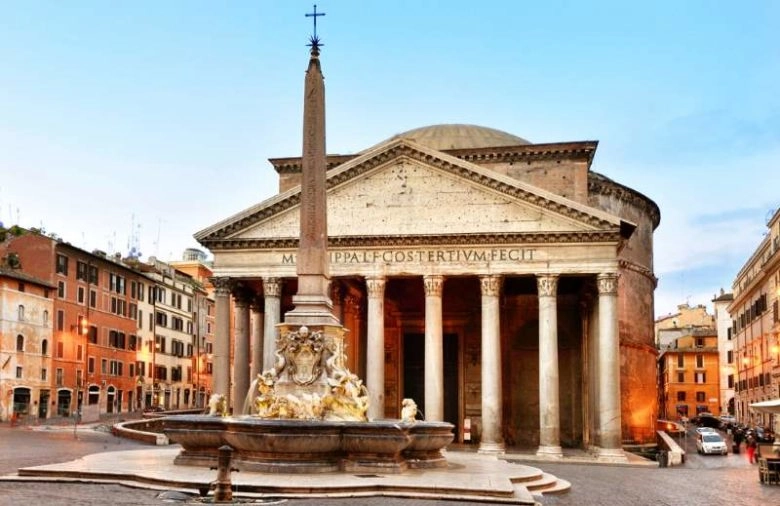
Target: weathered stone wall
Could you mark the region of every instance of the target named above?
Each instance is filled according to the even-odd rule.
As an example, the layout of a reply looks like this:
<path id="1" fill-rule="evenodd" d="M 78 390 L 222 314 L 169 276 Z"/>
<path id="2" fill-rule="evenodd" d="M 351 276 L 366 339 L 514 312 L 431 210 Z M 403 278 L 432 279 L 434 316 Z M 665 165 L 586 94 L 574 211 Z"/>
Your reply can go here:
<path id="1" fill-rule="evenodd" d="M 619 254 L 618 314 L 621 349 L 621 392 L 623 439 L 641 442 L 652 442 L 655 437 L 655 421 L 658 413 L 656 367 L 657 352 L 654 343 L 654 293 L 656 282 L 653 272 L 653 232 L 660 220 L 658 208 L 653 202 L 639 193 L 613 182 L 598 174 L 591 174 L 589 204 L 634 223 L 637 227 Z"/>

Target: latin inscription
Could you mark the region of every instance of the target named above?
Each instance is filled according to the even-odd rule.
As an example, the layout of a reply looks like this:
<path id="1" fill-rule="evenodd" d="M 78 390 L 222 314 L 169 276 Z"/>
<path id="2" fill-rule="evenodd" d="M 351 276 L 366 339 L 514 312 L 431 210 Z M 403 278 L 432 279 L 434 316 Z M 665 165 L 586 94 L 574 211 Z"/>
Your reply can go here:
<path id="1" fill-rule="evenodd" d="M 329 258 L 331 264 L 338 264 L 410 263 L 473 262 L 516 262 L 533 261 L 536 250 L 531 248 L 497 248 L 486 250 L 461 249 L 451 250 L 380 250 L 358 251 L 329 251 Z M 282 254 L 282 264 L 295 264 L 295 254 Z"/>

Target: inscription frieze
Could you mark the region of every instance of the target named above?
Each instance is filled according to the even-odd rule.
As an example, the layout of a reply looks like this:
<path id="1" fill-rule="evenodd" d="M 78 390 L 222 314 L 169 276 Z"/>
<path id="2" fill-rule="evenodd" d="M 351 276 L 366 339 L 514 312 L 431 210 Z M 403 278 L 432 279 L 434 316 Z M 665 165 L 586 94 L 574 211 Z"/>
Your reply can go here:
<path id="1" fill-rule="evenodd" d="M 347 250 L 329 251 L 329 259 L 331 264 L 371 264 L 418 263 L 440 263 L 449 262 L 453 263 L 486 262 L 520 262 L 533 261 L 538 251 L 534 248 L 508 248 L 476 249 L 462 248 L 460 249 L 423 249 L 401 250 Z M 296 253 L 282 253 L 281 258 L 281 264 L 286 265 L 296 264 Z"/>

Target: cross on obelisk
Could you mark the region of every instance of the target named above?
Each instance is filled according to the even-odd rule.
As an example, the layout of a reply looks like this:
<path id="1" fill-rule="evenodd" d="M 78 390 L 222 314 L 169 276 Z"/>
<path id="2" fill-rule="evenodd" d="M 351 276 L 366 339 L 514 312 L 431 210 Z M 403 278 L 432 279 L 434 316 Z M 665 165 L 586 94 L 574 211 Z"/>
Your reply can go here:
<path id="1" fill-rule="evenodd" d="M 316 18 L 325 14 L 317 13 L 315 4 L 314 13 L 305 15 L 314 18 L 315 34 L 311 39 L 310 59 L 305 79 L 303 133 L 303 149 L 301 167 L 300 216 L 299 245 L 296 262 L 298 285 L 297 293 L 293 298 L 294 309 L 285 315 L 285 323 L 314 324 L 339 324 L 332 312 L 332 302 L 328 296 L 329 270 L 327 247 L 326 171 L 327 165 L 325 143 L 325 88 L 319 60 L 319 42 L 316 36 Z"/>
<path id="2" fill-rule="evenodd" d="M 313 6 L 313 13 L 306 13 L 305 16 L 308 17 L 313 17 L 313 38 L 317 40 L 317 17 L 324 16 L 325 16 L 325 13 L 317 13 L 317 6 L 315 3 Z"/>

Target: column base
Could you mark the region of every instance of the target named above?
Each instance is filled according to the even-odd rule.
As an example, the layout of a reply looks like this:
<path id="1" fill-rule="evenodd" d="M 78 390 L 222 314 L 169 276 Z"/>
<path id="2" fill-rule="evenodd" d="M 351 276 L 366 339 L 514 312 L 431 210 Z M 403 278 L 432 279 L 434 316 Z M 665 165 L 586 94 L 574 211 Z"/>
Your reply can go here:
<path id="1" fill-rule="evenodd" d="M 597 454 L 597 458 L 599 462 L 616 463 L 627 463 L 628 459 L 623 449 L 619 449 L 598 448 Z"/>
<path id="2" fill-rule="evenodd" d="M 561 446 L 552 446 L 540 445 L 537 450 L 536 456 L 541 458 L 553 460 L 559 460 L 563 458 L 563 454 Z"/>
<path id="3" fill-rule="evenodd" d="M 494 455 L 503 455 L 505 452 L 505 447 L 503 443 L 489 442 L 481 442 L 478 451 L 479 454 Z"/>

